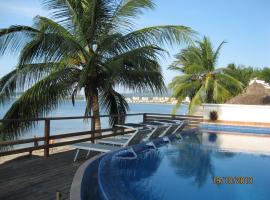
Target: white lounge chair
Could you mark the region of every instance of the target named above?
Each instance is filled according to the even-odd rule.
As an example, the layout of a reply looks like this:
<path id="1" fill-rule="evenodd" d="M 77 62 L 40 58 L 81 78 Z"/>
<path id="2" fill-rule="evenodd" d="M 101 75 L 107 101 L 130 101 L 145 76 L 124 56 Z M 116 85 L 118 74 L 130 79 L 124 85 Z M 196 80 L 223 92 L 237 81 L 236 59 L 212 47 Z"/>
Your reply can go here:
<path id="1" fill-rule="evenodd" d="M 148 134 L 147 134 L 143 141 L 148 141 L 155 138 L 159 137 L 159 135 L 165 133 L 165 131 L 168 129 L 162 130 L 161 130 L 162 132 L 161 133 L 159 129 L 164 127 L 166 128 L 167 126 L 163 124 L 155 122 L 151 122 L 149 123 L 143 123 L 137 124 L 131 123 L 120 125 L 116 125 L 118 126 L 132 129 L 137 128 L 144 128 L 146 127 L 150 129 L 152 131 Z M 128 136 L 124 137 L 104 138 L 106 139 L 97 140 L 97 143 L 102 144 L 112 145 L 119 146 L 123 146 L 129 138 Z"/>
<path id="2" fill-rule="evenodd" d="M 159 127 L 158 128 L 162 130 L 158 131 L 158 130 L 151 135 L 149 139 L 153 139 L 161 136 L 166 134 L 170 130 L 171 126 L 170 124 L 161 123 L 161 122 L 150 121 L 147 121 L 142 123 L 144 125 Z"/>
<path id="3" fill-rule="evenodd" d="M 76 161 L 79 154 L 80 150 L 87 150 L 88 152 L 86 158 L 89 155 L 90 151 L 95 151 L 104 153 L 115 150 L 119 149 L 120 147 L 102 144 L 98 144 L 86 142 L 81 142 L 83 143 L 80 143 L 72 145 L 71 146 L 77 149 L 74 159 L 74 163 Z M 140 143 L 147 133 L 151 131 L 152 130 L 146 127 L 140 128 L 140 127 L 138 128 L 133 128 L 135 131 L 132 135 L 122 146 L 124 147 L 135 144 Z"/>
<path id="4" fill-rule="evenodd" d="M 127 128 L 141 127 L 146 126 L 152 129 L 151 133 L 145 138 L 144 137 L 144 141 L 149 141 L 156 138 L 161 137 L 163 137 L 163 141 L 170 142 L 169 138 L 163 136 L 166 136 L 170 134 L 174 134 L 178 131 L 183 129 L 187 123 L 187 121 L 171 120 L 162 120 L 158 121 L 148 121 L 140 124 L 128 123 L 130 124 L 118 125 Z M 125 137 L 108 138 L 102 139 L 97 141 L 97 143 L 102 144 L 112 145 L 119 146 L 123 146 L 128 139 L 129 137 L 127 136 Z M 155 146 L 152 142 L 150 142 L 146 144 L 156 147 Z M 161 132 L 157 129 L 162 129 L 163 128 Z M 173 128 L 173 132 L 169 131 Z"/>
<path id="5" fill-rule="evenodd" d="M 153 129 L 153 134 L 151 134 L 151 138 L 149 139 L 155 138 L 156 133 L 157 134 L 160 135 L 160 130 L 159 129 L 164 127 L 165 128 L 161 133 L 162 134 L 166 133 L 170 127 L 168 127 L 168 125 L 158 122 L 155 122 L 154 121 L 150 122 L 146 122 L 137 124 L 133 123 L 124 124 L 125 127 L 128 128 L 134 128 L 133 124 L 134 125 L 138 127 L 142 127 L 147 126 L 147 127 L 155 129 L 154 131 Z M 132 134 L 127 134 L 123 135 L 115 136 L 114 138 L 122 139 L 126 139 L 126 140 L 130 138 Z M 124 126 L 122 125 L 118 125 L 119 127 Z"/>
<path id="6" fill-rule="evenodd" d="M 168 124 L 171 126 L 168 129 L 167 133 L 166 131 L 163 135 L 160 136 L 162 137 L 168 134 L 174 134 L 178 131 L 182 130 L 188 123 L 188 121 L 186 120 L 155 120 L 155 122 L 159 122 L 164 124 Z M 168 131 L 173 128 L 174 127 L 175 127 L 174 130 L 170 131 Z"/>

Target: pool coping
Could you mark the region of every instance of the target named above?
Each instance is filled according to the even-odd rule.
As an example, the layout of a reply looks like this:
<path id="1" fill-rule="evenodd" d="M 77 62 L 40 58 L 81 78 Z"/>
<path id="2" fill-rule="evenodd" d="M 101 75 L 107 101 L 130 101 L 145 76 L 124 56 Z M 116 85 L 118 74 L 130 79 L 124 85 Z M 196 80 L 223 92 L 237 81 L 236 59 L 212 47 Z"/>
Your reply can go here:
<path id="1" fill-rule="evenodd" d="M 97 160 L 102 158 L 103 156 L 107 154 L 108 153 L 102 153 L 100 154 L 95 156 L 85 161 L 77 170 L 73 178 L 70 191 L 70 200 L 80 200 L 81 198 L 81 191 L 82 181 L 86 168 L 92 163 Z"/>
<path id="2" fill-rule="evenodd" d="M 248 137 L 255 137 L 253 136 L 260 137 L 270 137 L 270 134 L 256 133 L 250 133 L 240 132 L 224 131 L 220 131 L 208 129 L 204 129 L 202 128 L 199 130 L 207 132 L 210 134 L 223 134 L 236 135 Z"/>
<path id="3" fill-rule="evenodd" d="M 213 124 L 217 125 L 221 125 L 238 126 L 254 127 L 269 128 L 270 128 L 270 123 L 262 122 L 249 122 L 237 121 L 221 120 L 217 120 L 213 121 L 213 120 L 204 119 L 200 124 L 206 124 L 213 125 Z"/>
<path id="4" fill-rule="evenodd" d="M 120 148 L 115 150 L 104 153 L 102 153 L 91 158 L 85 161 L 77 170 L 73 178 L 70 191 L 70 200 L 81 200 L 82 198 L 81 194 L 82 186 L 83 181 L 82 181 L 85 174 L 85 172 L 87 168 L 88 167 L 96 161 L 109 154 L 113 154 L 117 152 L 129 148 L 127 147 L 120 147 Z M 134 145 L 133 145 L 131 146 L 136 146 Z M 129 147 L 131 147 L 130 145 Z"/>
<path id="5" fill-rule="evenodd" d="M 270 136 L 270 127 L 249 126 L 242 125 L 228 124 L 210 123 L 202 123 L 198 126 L 201 130 L 214 131 L 218 131 L 236 133 L 250 135 L 257 135 Z"/>

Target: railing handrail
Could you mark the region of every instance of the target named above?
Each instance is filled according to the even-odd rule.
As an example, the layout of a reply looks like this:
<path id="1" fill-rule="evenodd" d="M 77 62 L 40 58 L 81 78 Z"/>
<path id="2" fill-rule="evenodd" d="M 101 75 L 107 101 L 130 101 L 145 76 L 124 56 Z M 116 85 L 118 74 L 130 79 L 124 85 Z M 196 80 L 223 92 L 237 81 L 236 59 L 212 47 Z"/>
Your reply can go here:
<path id="1" fill-rule="evenodd" d="M 191 115 L 177 114 L 173 114 L 159 113 L 145 113 L 148 115 L 152 115 L 167 116 L 171 116 L 180 117 L 184 117 L 199 118 L 200 119 L 204 117 L 200 115 Z"/>
<path id="2" fill-rule="evenodd" d="M 36 137 L 32 138 L 22 139 L 17 140 L 1 141 L 0 142 L 0 146 L 3 146 L 16 145 L 30 143 L 35 142 L 44 141 L 44 137 Z"/>
<path id="3" fill-rule="evenodd" d="M 37 121 L 54 120 L 62 120 L 79 119 L 90 119 L 94 118 L 94 116 L 70 116 L 66 117 L 62 116 L 63 117 L 42 117 L 38 118 L 20 119 L 0 119 L 0 122 L 15 122 L 32 121 Z M 197 118 L 201 119 L 203 117 L 199 115 L 183 115 L 177 114 L 161 113 L 130 113 L 128 114 L 110 115 L 100 115 L 95 117 L 100 117 L 100 118 L 105 117 L 112 117 L 127 116 L 131 116 L 146 115 L 144 114 L 151 115 L 170 116 L 183 117 L 188 117 Z"/>
<path id="4" fill-rule="evenodd" d="M 0 119 L 0 122 L 14 122 L 31 121 L 37 121 L 54 120 L 62 120 L 79 119 L 90 119 L 94 118 L 94 116 L 69 116 L 67 117 L 43 117 L 37 118 L 21 119 Z M 101 115 L 95 117 L 112 117 L 127 116 L 136 116 L 145 114 L 147 113 L 131 113 L 129 114 L 110 115 Z"/>

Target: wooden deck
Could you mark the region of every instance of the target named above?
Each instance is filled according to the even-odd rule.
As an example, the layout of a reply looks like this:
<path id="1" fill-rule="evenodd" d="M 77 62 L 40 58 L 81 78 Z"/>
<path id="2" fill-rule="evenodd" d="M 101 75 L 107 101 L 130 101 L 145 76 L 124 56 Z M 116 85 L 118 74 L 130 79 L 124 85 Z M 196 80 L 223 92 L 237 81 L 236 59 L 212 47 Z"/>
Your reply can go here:
<path id="1" fill-rule="evenodd" d="M 73 159 L 75 152 L 74 150 L 65 152 L 53 154 L 48 158 L 41 157 L 37 156 L 32 156 L 30 157 L 26 156 L 17 158 L 0 165 L 0 199 L 3 200 L 38 200 L 51 200 L 56 199 L 56 192 L 61 192 L 62 198 L 60 199 L 69 199 L 69 192 L 73 177 L 77 169 L 86 159 L 81 159 L 74 164 Z M 84 156 L 83 154 L 80 156 Z"/>
<path id="2" fill-rule="evenodd" d="M 56 199 L 56 193 L 59 192 L 63 195 L 61 199 L 69 199 L 69 193 L 74 174 L 78 168 L 85 160 L 84 158 L 73 164 L 73 158 L 75 154 L 74 150 L 70 150 L 63 153 L 55 153 L 54 148 L 65 148 L 70 145 L 73 144 L 86 141 L 119 135 L 133 132 L 133 130 L 113 127 L 108 129 L 96 130 L 92 127 L 91 131 L 86 131 L 71 133 L 60 134 L 58 135 L 50 134 L 50 121 L 57 120 L 86 119 L 84 115 L 75 117 L 55 117 L 47 118 L 25 119 L 16 119 L 0 120 L 0 123 L 10 122 L 31 121 L 44 121 L 44 136 L 36 138 L 23 139 L 8 141 L 0 141 L 0 146 L 9 146 L 26 144 L 32 146 L 0 152 L 0 200 L 39 200 Z M 178 115 L 151 113 L 134 113 L 125 115 L 126 116 L 141 116 L 144 122 L 148 120 L 169 119 L 189 120 L 189 124 L 191 127 L 196 126 L 202 121 L 202 116 Z M 19 154 L 26 154 L 32 151 L 36 152 L 43 151 L 30 157 L 18 157 Z M 95 136 L 95 133 L 99 133 L 100 131 L 105 134 L 99 136 Z M 99 117 L 108 117 L 112 115 L 102 115 Z M 6 156 L 12 156 L 7 159 L 11 161 L 6 162 Z M 87 118 L 94 120 L 93 116 L 88 116 Z M 37 145 L 40 141 L 43 145 Z M 85 156 L 82 152 L 79 156 Z M 54 155 L 49 153 L 53 151 L 54 151 Z M 124 115 L 114 115 L 119 117 Z M 44 157 L 49 156 L 48 159 Z"/>

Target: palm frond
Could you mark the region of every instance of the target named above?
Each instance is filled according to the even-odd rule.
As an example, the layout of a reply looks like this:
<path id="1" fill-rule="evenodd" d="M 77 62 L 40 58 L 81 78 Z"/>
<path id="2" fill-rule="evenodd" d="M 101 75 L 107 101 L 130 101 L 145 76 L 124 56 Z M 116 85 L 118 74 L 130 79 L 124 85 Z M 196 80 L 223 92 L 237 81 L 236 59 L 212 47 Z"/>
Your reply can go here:
<path id="1" fill-rule="evenodd" d="M 136 18 L 144 12 L 142 11 L 147 9 L 150 10 L 154 9 L 155 6 L 152 0 L 121 0 L 117 8 L 116 8 L 112 18 L 112 24 L 114 25 L 114 29 L 125 29 L 130 30 L 132 29 L 134 25 L 133 23 Z"/>
<path id="2" fill-rule="evenodd" d="M 206 95 L 205 86 L 206 85 L 202 85 L 199 90 L 198 90 L 196 94 L 191 101 L 189 105 L 189 112 L 192 113 L 195 111 L 196 107 L 197 106 L 201 105 L 204 101 Z"/>
<path id="3" fill-rule="evenodd" d="M 215 62 L 216 65 L 216 62 L 220 53 L 220 51 L 222 47 L 225 43 L 226 43 L 228 42 L 225 41 L 221 42 L 221 43 L 216 50 L 214 54 L 213 59 Z"/>
<path id="4" fill-rule="evenodd" d="M 17 66 L 15 70 L 12 71 L 0 79 L 0 105 L 4 103 L 5 101 L 10 99 L 10 97 L 15 95 L 17 93 L 15 92 L 23 91 L 27 89 L 47 75 L 53 70 L 60 67 L 61 66 L 57 63 L 38 63 L 34 64 L 29 64 L 25 65 Z"/>
<path id="5" fill-rule="evenodd" d="M 27 26 L 23 26 L 15 25 L 5 29 L 0 29 L 0 56 L 4 54 L 14 54 L 19 52 L 24 46 L 26 44 L 40 31 L 32 27 Z"/>
<path id="6" fill-rule="evenodd" d="M 74 28 L 74 26 L 79 26 L 80 19 L 83 12 L 82 9 L 83 11 L 82 5 L 80 1 L 68 0 L 43 0 L 43 4 L 44 8 L 50 11 L 51 17 L 55 19 L 59 19 L 59 23 L 63 24 L 66 27 L 71 30 L 75 29 Z"/>
<path id="7" fill-rule="evenodd" d="M 209 38 L 206 37 L 205 36 L 201 42 L 200 41 L 196 42 L 198 43 L 200 52 L 203 65 L 205 69 L 209 72 L 213 70 L 214 70 L 216 61 L 212 58 L 214 58 L 214 50 L 211 42 Z"/>
<path id="8" fill-rule="evenodd" d="M 161 93 L 165 90 L 165 86 L 161 72 L 161 68 L 159 64 L 154 59 L 148 57 L 156 57 L 150 53 L 150 55 L 144 51 L 142 52 L 134 50 L 122 55 L 118 57 L 114 60 L 107 63 L 107 69 L 109 70 L 107 73 L 110 78 L 114 78 L 114 82 L 135 91 L 140 92 L 157 92 Z"/>
<path id="9" fill-rule="evenodd" d="M 182 66 L 177 65 L 180 63 L 174 62 L 167 68 L 170 70 L 178 71 L 179 72 L 183 73 L 184 70 L 183 70 Z"/>
<path id="10" fill-rule="evenodd" d="M 230 90 L 233 95 L 237 95 L 238 94 L 244 89 L 244 85 L 239 81 L 233 77 L 225 73 L 221 73 L 216 75 L 217 79 L 222 85 Z"/>
<path id="11" fill-rule="evenodd" d="M 82 54 L 81 49 L 78 44 L 68 38 L 62 36 L 54 33 L 40 33 L 40 34 L 36 36 L 33 40 L 26 45 L 24 47 L 21 52 L 19 60 L 19 65 L 23 65 L 31 63 L 55 62 L 58 62 L 65 57 L 69 57 L 69 56 L 75 59 L 80 59 L 80 54 Z"/>
<path id="12" fill-rule="evenodd" d="M 15 101 L 9 110 L 8 110 L 3 119 L 30 119 L 45 116 L 49 112 L 54 109 L 72 93 L 72 89 L 78 78 L 78 71 L 71 68 L 55 71 L 45 78 L 41 80 L 25 92 L 20 98 Z M 6 139 L 7 138 L 12 139 L 16 138 L 33 126 L 37 125 L 35 121 L 27 121 L 25 122 L 3 122 L 0 126 L 0 135 L 4 135 Z M 65 76 L 62 75 L 65 74 Z"/>
<path id="13" fill-rule="evenodd" d="M 18 90 L 23 91 L 28 89 L 33 85 L 48 75 L 53 71 L 61 68 L 62 67 L 61 63 L 53 63 L 47 62 L 49 63 L 37 63 L 31 64 L 21 65 L 17 67 L 17 86 Z"/>
<path id="14" fill-rule="evenodd" d="M 179 98 L 178 100 L 177 98 L 177 103 L 175 105 L 172 110 L 172 115 L 176 115 L 177 112 L 182 104 L 182 101 L 185 99 L 183 98 Z"/>
<path id="15" fill-rule="evenodd" d="M 176 97 L 177 102 L 176 106 L 173 109 L 173 113 L 176 113 L 177 109 L 181 106 L 182 101 L 187 97 L 188 97 L 191 99 L 193 99 L 197 92 L 202 86 L 201 82 L 198 80 L 192 80 L 192 75 L 183 74 L 185 75 L 175 77 L 169 85 L 169 88 L 173 91 L 172 95 L 175 99 Z"/>
<path id="16" fill-rule="evenodd" d="M 8 100 L 9 100 L 12 95 L 15 95 L 16 90 L 17 78 L 16 69 L 10 72 L 0 79 L 0 106 L 4 105 L 4 103 Z"/>
<path id="17" fill-rule="evenodd" d="M 125 116 L 129 108 L 128 104 L 125 99 L 125 97 L 120 94 L 114 90 L 115 89 L 108 87 L 110 88 L 103 89 L 103 90 L 100 95 L 100 102 L 103 107 L 104 107 L 106 112 L 110 115 L 123 115 L 121 116 L 115 117 L 117 116 L 112 116 L 109 118 L 109 122 L 111 126 L 113 126 L 117 124 L 123 124 L 125 121 Z"/>
<path id="18" fill-rule="evenodd" d="M 165 26 L 157 26 L 149 27 L 137 30 L 133 32 L 127 34 L 121 37 L 119 37 L 110 43 L 110 47 L 107 47 L 106 50 L 113 51 L 124 52 L 134 48 L 137 48 L 150 45 L 162 46 L 167 45 L 173 46 L 174 44 L 191 43 L 195 33 L 191 28 L 183 26 L 167 25 L 163 25 Z"/>
<path id="19" fill-rule="evenodd" d="M 200 49 L 197 48 L 193 46 L 184 49 L 174 57 L 177 59 L 173 62 L 173 65 L 177 66 L 181 66 L 183 72 L 192 74 L 194 69 L 196 72 L 197 73 L 202 73 L 206 71 L 203 60 Z"/>
<path id="20" fill-rule="evenodd" d="M 213 99 L 214 101 L 219 103 L 223 103 L 230 99 L 233 95 L 233 94 L 224 87 L 223 86 L 219 84 L 217 80 L 215 80 L 213 90 Z"/>
<path id="21" fill-rule="evenodd" d="M 119 81 L 119 85 L 137 92 L 148 92 L 157 93 L 161 94 L 166 91 L 166 89 L 163 78 L 160 72 L 149 71 L 143 70 L 130 70 L 125 72 Z"/>

